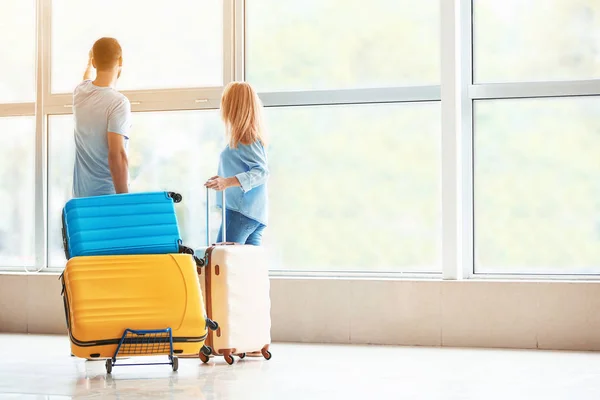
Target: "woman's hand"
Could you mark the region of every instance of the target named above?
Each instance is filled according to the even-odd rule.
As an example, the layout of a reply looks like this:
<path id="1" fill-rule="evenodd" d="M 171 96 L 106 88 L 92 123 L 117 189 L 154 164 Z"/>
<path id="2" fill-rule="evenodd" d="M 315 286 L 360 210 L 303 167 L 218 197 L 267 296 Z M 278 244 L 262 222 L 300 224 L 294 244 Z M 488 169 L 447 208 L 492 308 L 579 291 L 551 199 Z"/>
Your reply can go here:
<path id="1" fill-rule="evenodd" d="M 230 187 L 237 186 L 241 185 L 236 177 L 225 178 L 217 176 L 212 176 L 205 184 L 206 187 L 219 191 L 222 191 Z"/>

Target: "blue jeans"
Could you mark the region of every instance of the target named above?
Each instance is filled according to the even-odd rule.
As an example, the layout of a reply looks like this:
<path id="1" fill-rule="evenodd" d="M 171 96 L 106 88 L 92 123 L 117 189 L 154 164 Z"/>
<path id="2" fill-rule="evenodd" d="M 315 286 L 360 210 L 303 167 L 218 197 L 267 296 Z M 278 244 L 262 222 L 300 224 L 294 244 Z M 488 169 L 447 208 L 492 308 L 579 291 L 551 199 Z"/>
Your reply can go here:
<path id="1" fill-rule="evenodd" d="M 260 246 L 261 244 L 263 232 L 266 226 L 257 221 L 247 217 L 238 212 L 227 209 L 226 212 L 226 241 L 250 245 Z M 217 237 L 217 242 L 222 242 L 222 224 Z"/>

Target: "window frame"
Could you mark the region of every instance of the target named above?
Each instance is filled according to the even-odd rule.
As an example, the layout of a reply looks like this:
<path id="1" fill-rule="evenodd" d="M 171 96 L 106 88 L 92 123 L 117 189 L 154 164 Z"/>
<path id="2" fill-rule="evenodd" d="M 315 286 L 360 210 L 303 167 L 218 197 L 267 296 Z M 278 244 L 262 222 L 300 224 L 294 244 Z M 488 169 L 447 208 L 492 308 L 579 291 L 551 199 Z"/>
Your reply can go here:
<path id="1" fill-rule="evenodd" d="M 439 85 L 428 86 L 279 92 L 258 93 L 266 107 L 282 107 L 416 102 L 421 101 L 440 101 L 442 109 L 441 129 L 442 151 L 442 272 L 433 274 L 413 273 L 271 271 L 273 276 L 375 278 L 441 278 L 449 280 L 472 279 L 599 280 L 600 273 L 581 275 L 553 274 L 475 273 L 475 250 L 473 170 L 474 153 L 473 142 L 473 104 L 475 100 L 600 95 L 600 80 L 499 83 L 473 83 L 473 0 L 438 0 L 440 4 L 441 80 Z M 36 0 L 36 102 L 0 104 L 0 117 L 13 116 L 32 116 L 36 117 L 35 176 L 35 265 L 26 270 L 53 273 L 61 272 L 63 268 L 48 268 L 48 180 L 48 119 L 50 115 L 72 114 L 72 96 L 68 94 L 52 94 L 50 85 L 51 69 L 51 26 L 52 0 Z M 131 100 L 133 112 L 218 109 L 223 87 L 197 88 L 123 91 Z M 231 81 L 245 79 L 245 61 L 246 0 L 223 0 L 223 85 Z M 23 268 L 0 267 L 0 272 L 23 272 Z"/>
<path id="2" fill-rule="evenodd" d="M 464 89 L 461 98 L 462 106 L 460 111 L 467 120 L 463 125 L 461 137 L 463 154 L 461 161 L 462 168 L 463 196 L 460 207 L 470 220 L 463 226 L 462 235 L 463 244 L 462 248 L 463 260 L 461 264 L 464 279 L 519 280 L 529 279 L 540 280 L 600 280 L 600 272 L 588 274 L 532 273 L 475 272 L 476 237 L 474 221 L 474 189 L 473 185 L 474 173 L 474 121 L 473 110 L 475 101 L 484 100 L 553 98 L 600 95 L 600 79 L 559 81 L 519 82 L 491 83 L 474 83 L 473 77 L 475 65 L 473 59 L 474 24 L 473 15 L 474 0 L 459 0 L 462 8 L 459 21 L 461 35 L 460 40 L 461 47 L 468 50 L 461 53 L 460 65 L 461 74 L 468 83 Z"/>
<path id="3" fill-rule="evenodd" d="M 442 102 L 441 85 L 427 85 L 423 86 L 411 86 L 317 90 L 293 90 L 270 92 L 257 92 L 264 106 L 265 107 L 286 107 L 352 105 L 428 102 Z M 271 276 L 286 277 L 313 277 L 330 278 L 347 277 L 361 279 L 378 278 L 401 279 L 438 279 L 442 277 L 443 265 L 440 265 L 440 272 L 422 272 L 400 271 L 396 272 L 336 271 L 320 271 L 274 270 L 270 271 Z M 239 80 L 245 80 L 246 60 L 244 56 L 246 49 L 247 14 L 245 10 L 236 17 L 236 58 L 235 77 Z M 245 9 L 246 0 L 235 0 Z M 443 6 L 446 1 L 440 0 Z"/>
<path id="4" fill-rule="evenodd" d="M 51 93 L 51 48 L 52 0 L 36 0 L 36 103 L 0 104 L 0 116 L 27 115 L 36 117 L 35 180 L 35 219 L 37 223 L 35 227 L 35 265 L 27 269 L 29 271 L 56 273 L 61 272 L 62 268 L 48 267 L 48 169 L 48 120 L 50 115 L 59 115 L 72 114 L 72 94 Z M 219 87 L 198 87 L 150 90 L 131 90 L 122 92 L 131 100 L 132 112 L 159 111 L 170 111 L 218 109 L 220 105 L 220 96 L 225 85 L 234 80 L 236 47 L 234 20 L 240 12 L 239 8 L 243 3 L 239 0 L 223 0 L 223 84 Z M 1 267 L 0 272 L 11 271 L 23 272 L 23 268 L 15 267 Z"/>

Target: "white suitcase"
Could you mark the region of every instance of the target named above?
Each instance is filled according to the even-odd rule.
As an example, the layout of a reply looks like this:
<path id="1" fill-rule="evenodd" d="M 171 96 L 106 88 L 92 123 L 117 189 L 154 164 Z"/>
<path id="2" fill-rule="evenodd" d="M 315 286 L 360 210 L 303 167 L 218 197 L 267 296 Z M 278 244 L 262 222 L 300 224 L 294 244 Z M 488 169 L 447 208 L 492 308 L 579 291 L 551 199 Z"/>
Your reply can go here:
<path id="1" fill-rule="evenodd" d="M 234 354 L 243 359 L 247 355 L 261 355 L 268 360 L 272 357 L 269 348 L 271 341 L 270 331 L 271 327 L 270 310 L 270 286 L 267 257 L 263 247 L 225 242 L 227 230 L 223 229 L 223 242 L 209 246 L 210 224 L 207 222 L 207 247 L 195 253 L 203 261 L 204 267 L 198 267 L 198 271 L 208 318 L 218 321 L 219 327 L 216 332 L 210 331 L 199 357 L 205 364 L 211 355 L 222 355 L 230 366 L 234 361 Z M 207 188 L 207 221 L 209 220 L 209 194 Z M 223 206 L 222 216 L 224 228 L 226 226 L 225 215 L 225 207 Z M 222 195 L 222 204 L 225 205 L 225 194 L 223 190 Z"/>

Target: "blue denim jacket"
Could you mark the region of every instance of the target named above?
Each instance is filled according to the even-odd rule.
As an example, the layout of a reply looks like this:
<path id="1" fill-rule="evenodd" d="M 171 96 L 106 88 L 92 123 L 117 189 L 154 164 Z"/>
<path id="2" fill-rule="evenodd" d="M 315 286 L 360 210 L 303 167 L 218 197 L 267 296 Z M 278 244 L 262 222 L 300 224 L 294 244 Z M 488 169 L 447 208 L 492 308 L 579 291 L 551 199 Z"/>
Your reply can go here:
<path id="1" fill-rule="evenodd" d="M 239 144 L 237 148 L 233 149 L 228 146 L 221 152 L 218 170 L 218 175 L 222 177 L 229 177 L 236 176 L 242 187 L 231 187 L 226 190 L 226 208 L 238 212 L 267 226 L 268 219 L 268 195 L 267 182 L 269 174 L 266 150 L 260 142 L 257 141 L 250 145 Z M 217 194 L 217 205 L 222 208 L 221 196 Z"/>

